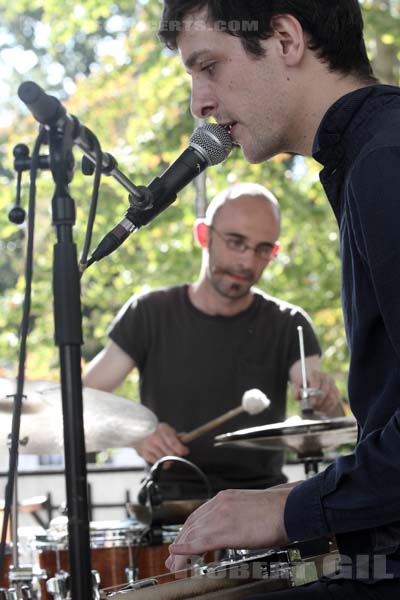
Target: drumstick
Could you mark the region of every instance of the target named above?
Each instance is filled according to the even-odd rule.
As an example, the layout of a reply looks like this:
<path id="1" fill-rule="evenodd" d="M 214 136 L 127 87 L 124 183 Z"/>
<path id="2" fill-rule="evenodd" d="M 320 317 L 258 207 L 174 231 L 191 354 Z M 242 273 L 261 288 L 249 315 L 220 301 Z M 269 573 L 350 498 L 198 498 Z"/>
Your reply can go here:
<path id="1" fill-rule="evenodd" d="M 226 421 L 244 412 L 246 412 L 251 415 L 258 414 L 270 406 L 270 401 L 264 393 L 260 390 L 255 388 L 247 391 L 243 394 L 241 405 L 209 421 L 189 432 L 180 434 L 180 440 L 184 443 L 190 442 L 220 425 Z"/>

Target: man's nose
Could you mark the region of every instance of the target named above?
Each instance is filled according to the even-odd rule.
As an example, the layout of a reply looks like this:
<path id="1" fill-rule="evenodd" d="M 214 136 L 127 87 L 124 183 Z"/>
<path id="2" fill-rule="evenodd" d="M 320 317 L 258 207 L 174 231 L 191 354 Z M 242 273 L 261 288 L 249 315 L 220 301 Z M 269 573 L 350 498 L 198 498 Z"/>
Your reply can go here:
<path id="1" fill-rule="evenodd" d="M 255 253 L 253 248 L 247 246 L 247 248 L 240 254 L 239 261 L 240 266 L 246 269 L 254 270 L 259 264 L 258 258 Z"/>
<path id="2" fill-rule="evenodd" d="M 217 104 L 216 98 L 211 92 L 208 87 L 192 81 L 191 107 L 191 111 L 194 117 L 203 119 L 216 114 Z"/>

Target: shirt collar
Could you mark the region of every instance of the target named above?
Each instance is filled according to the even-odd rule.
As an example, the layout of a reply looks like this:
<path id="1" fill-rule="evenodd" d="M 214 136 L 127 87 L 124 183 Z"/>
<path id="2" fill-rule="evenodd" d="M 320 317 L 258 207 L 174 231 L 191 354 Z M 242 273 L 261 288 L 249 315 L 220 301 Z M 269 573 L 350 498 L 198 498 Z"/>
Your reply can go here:
<path id="1" fill-rule="evenodd" d="M 342 142 L 350 124 L 354 125 L 357 123 L 352 123 L 354 115 L 357 113 L 360 119 L 365 117 L 360 115 L 359 110 L 364 103 L 374 92 L 376 87 L 386 87 L 387 86 L 373 86 L 361 88 L 342 97 L 329 108 L 322 120 L 314 140 L 313 147 L 313 158 L 328 169 L 331 164 L 337 167 L 344 157 L 345 148 Z"/>

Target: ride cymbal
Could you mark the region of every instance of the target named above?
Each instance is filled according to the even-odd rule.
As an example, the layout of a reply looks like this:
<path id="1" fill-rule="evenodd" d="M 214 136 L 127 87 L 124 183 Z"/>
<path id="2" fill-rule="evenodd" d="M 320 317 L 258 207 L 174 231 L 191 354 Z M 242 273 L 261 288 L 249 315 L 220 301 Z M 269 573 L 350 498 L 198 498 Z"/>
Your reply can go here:
<path id="1" fill-rule="evenodd" d="M 230 445 L 251 448 L 274 450 L 293 450 L 300 456 L 319 456 L 325 451 L 337 448 L 345 444 L 355 444 L 357 437 L 357 423 L 353 417 L 343 417 L 315 420 L 292 417 L 283 422 L 245 429 L 216 436 L 215 441 L 215 446 Z"/>
<path id="2" fill-rule="evenodd" d="M 111 448 L 130 447 L 154 431 L 157 425 L 157 418 L 148 408 L 125 398 L 106 392 L 90 388 L 83 388 L 84 425 L 86 451 L 91 452 Z M 21 418 L 20 439 L 28 438 L 27 445 L 20 445 L 19 452 L 26 454 L 63 454 L 64 443 L 63 438 L 62 403 L 60 386 L 51 382 L 39 381 L 26 381 L 24 388 L 24 395 Z M 11 431 L 13 406 L 16 383 L 12 380 L 0 378 L 0 453 L 8 452 L 7 438 Z"/>

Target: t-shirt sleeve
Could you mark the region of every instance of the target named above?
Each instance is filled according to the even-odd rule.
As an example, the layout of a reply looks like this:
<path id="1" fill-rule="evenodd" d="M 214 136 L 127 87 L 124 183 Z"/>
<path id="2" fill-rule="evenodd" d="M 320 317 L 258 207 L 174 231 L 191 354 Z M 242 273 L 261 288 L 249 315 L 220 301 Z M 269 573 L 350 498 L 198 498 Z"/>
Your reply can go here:
<path id="1" fill-rule="evenodd" d="M 134 360 L 137 366 L 141 368 L 145 359 L 148 336 L 146 334 L 147 329 L 146 314 L 140 298 L 136 296 L 132 296 L 122 307 L 112 322 L 107 332 L 110 339 L 115 343 Z"/>

